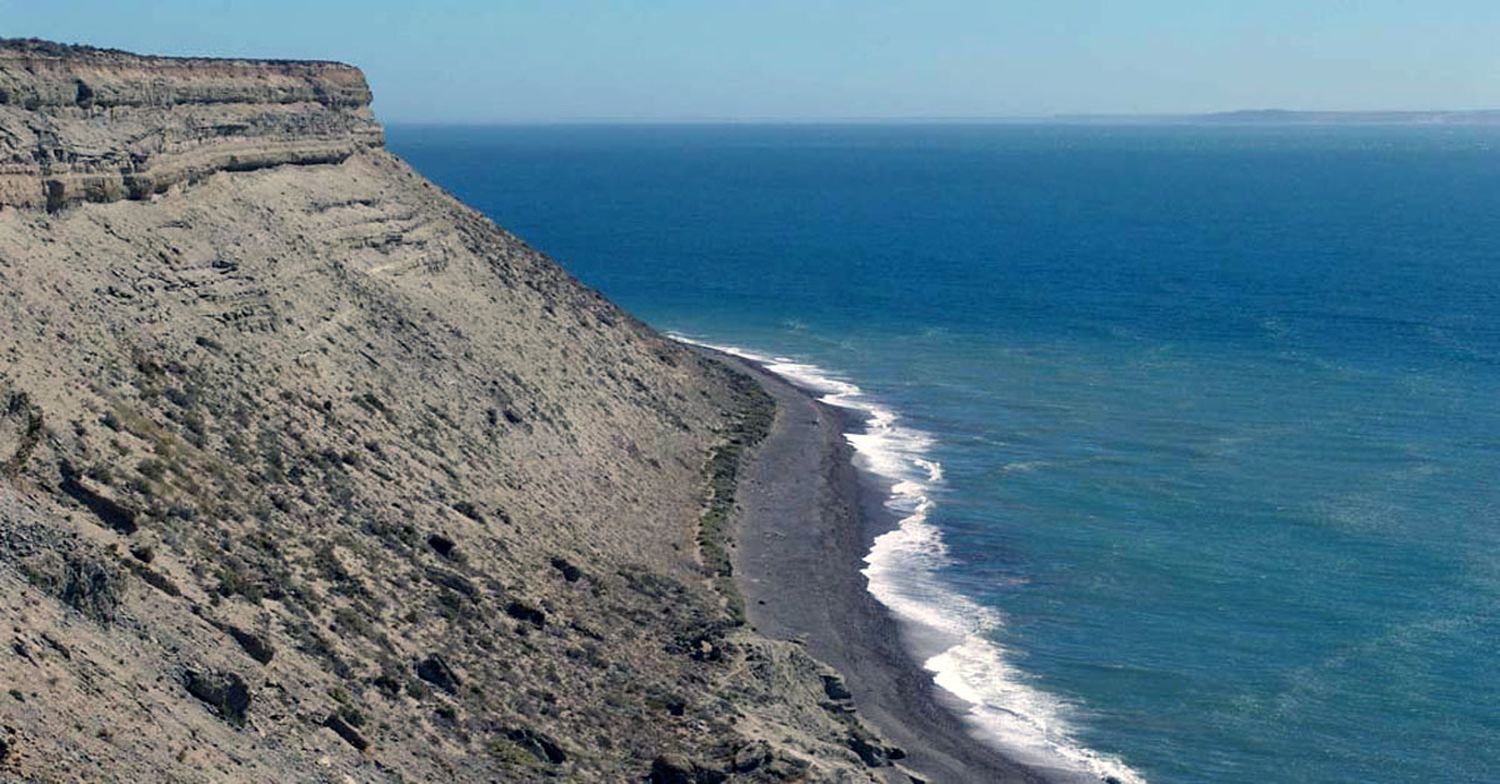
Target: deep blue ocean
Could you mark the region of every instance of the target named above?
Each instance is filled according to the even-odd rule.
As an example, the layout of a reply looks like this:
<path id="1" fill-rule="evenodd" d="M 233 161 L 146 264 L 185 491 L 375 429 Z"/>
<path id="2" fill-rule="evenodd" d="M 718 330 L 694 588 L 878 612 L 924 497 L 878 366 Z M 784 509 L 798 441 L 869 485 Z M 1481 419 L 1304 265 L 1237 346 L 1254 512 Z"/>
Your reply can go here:
<path id="1" fill-rule="evenodd" d="M 885 469 L 906 482 L 909 531 L 872 565 L 900 611 L 955 626 L 962 644 L 930 663 L 952 689 L 974 702 L 976 726 L 1003 743 L 1152 782 L 1498 782 L 1500 769 L 1500 129 L 1461 128 L 873 126 L 392 127 L 389 146 L 430 177 L 661 330 L 779 358 L 789 371 L 886 416 Z"/>

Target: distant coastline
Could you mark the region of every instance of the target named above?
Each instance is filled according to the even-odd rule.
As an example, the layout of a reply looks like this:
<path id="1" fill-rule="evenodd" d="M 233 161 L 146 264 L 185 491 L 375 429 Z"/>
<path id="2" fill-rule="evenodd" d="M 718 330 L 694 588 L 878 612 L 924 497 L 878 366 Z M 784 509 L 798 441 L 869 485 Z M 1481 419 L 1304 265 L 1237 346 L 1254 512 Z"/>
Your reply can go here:
<path id="1" fill-rule="evenodd" d="M 1195 114 L 1124 115 L 1060 115 L 1050 119 L 1054 122 L 1068 124 L 1212 125 L 1297 126 L 1322 125 L 1359 126 L 1380 125 L 1405 125 L 1418 126 L 1441 125 L 1500 125 L 1500 110 L 1422 111 L 1307 111 L 1272 109 Z"/>

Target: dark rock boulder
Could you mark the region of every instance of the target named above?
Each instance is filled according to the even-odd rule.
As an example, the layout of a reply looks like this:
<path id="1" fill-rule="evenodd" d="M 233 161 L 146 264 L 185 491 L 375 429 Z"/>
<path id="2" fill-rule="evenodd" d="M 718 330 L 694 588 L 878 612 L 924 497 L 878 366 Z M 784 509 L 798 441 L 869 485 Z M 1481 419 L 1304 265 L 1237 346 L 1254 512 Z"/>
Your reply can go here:
<path id="1" fill-rule="evenodd" d="M 719 784 L 729 779 L 729 774 L 725 771 L 699 764 L 680 754 L 669 753 L 658 756 L 653 762 L 651 772 L 646 779 L 651 784 Z"/>
<path id="2" fill-rule="evenodd" d="M 362 752 L 370 747 L 369 741 L 339 713 L 335 712 L 328 715 L 323 724 L 356 749 Z"/>
<path id="3" fill-rule="evenodd" d="M 68 606 L 101 623 L 113 622 L 124 591 L 124 581 L 118 568 L 81 546 L 74 547 L 64 546 L 60 543 L 53 552 L 41 551 L 24 560 L 22 565 L 26 576 L 33 585 L 54 596 Z"/>
<path id="4" fill-rule="evenodd" d="M 803 758 L 782 754 L 778 754 L 756 775 L 772 781 L 805 781 L 811 764 Z"/>
<path id="5" fill-rule="evenodd" d="M 394 700 L 398 698 L 402 690 L 402 682 L 392 674 L 383 673 L 380 675 L 376 676 L 370 680 L 370 683 L 383 695 L 388 699 Z"/>
<path id="6" fill-rule="evenodd" d="M 478 588 L 467 578 L 458 574 L 435 568 L 427 568 L 426 573 L 427 578 L 435 584 L 457 592 L 468 597 L 475 597 L 478 593 Z"/>
<path id="7" fill-rule="evenodd" d="M 581 569 L 562 557 L 551 557 L 551 564 L 554 569 L 558 570 L 566 581 L 571 583 L 576 582 L 583 577 L 583 572 Z"/>
<path id="8" fill-rule="evenodd" d="M 527 728 L 507 728 L 503 733 L 505 738 L 541 761 L 553 764 L 561 764 L 567 760 L 567 755 L 555 740 L 543 733 Z"/>
<path id="9" fill-rule="evenodd" d="M 133 534 L 139 529 L 137 511 L 102 494 L 85 483 L 80 473 L 72 465 L 65 462 L 60 467 L 61 478 L 60 489 L 95 515 L 104 526 L 126 535 Z"/>
<path id="10" fill-rule="evenodd" d="M 545 627 L 546 617 L 545 612 L 520 601 L 511 601 L 506 605 L 505 611 L 508 615 L 518 620 L 529 623 L 539 629 Z"/>
<path id="11" fill-rule="evenodd" d="M 751 773 L 769 764 L 773 758 L 772 748 L 765 741 L 757 740 L 742 747 L 735 752 L 732 759 L 732 767 L 735 773 Z"/>
<path id="12" fill-rule="evenodd" d="M 486 523 L 486 519 L 480 510 L 471 501 L 459 501 L 451 505 L 453 509 L 471 520 L 482 524 Z"/>
<path id="13" fill-rule="evenodd" d="M 457 556 L 455 551 L 456 543 L 450 537 L 435 533 L 430 535 L 427 540 L 428 545 L 440 556 L 452 560 Z"/>
<path id="14" fill-rule="evenodd" d="M 905 751 L 898 747 L 886 744 L 872 733 L 862 727 L 856 727 L 847 740 L 848 747 L 869 767 L 888 767 L 896 760 L 904 759 L 906 755 Z"/>
<path id="15" fill-rule="evenodd" d="M 454 693 L 461 684 L 461 680 L 441 655 L 437 654 L 431 654 L 417 664 L 415 670 L 418 677 L 449 693 Z"/>
<path id="16" fill-rule="evenodd" d="M 852 695 L 841 675 L 836 674 L 823 674 L 822 679 L 824 691 L 829 700 L 842 701 L 852 699 Z"/>
<path id="17" fill-rule="evenodd" d="M 235 626 L 229 625 L 225 630 L 245 652 L 253 659 L 262 664 L 268 664 L 274 656 L 275 649 L 265 637 Z"/>
<path id="18" fill-rule="evenodd" d="M 649 784 L 694 784 L 694 765 L 689 759 L 678 754 L 663 754 L 654 759 L 648 780 Z"/>
<path id="19" fill-rule="evenodd" d="M 725 626 L 720 623 L 710 623 L 686 631 L 676 636 L 667 646 L 668 651 L 674 653 L 685 653 L 695 660 L 705 662 L 718 662 L 724 660 L 729 644 L 725 639 Z"/>
<path id="20" fill-rule="evenodd" d="M 130 571 L 149 585 L 169 596 L 178 597 L 182 595 L 179 587 L 168 577 L 137 561 L 125 561 L 123 562 Z"/>
<path id="21" fill-rule="evenodd" d="M 234 724 L 243 724 L 251 699 L 250 691 L 243 679 L 237 674 L 229 672 L 188 670 L 184 673 L 183 682 L 188 692 L 217 712 L 220 716 Z"/>

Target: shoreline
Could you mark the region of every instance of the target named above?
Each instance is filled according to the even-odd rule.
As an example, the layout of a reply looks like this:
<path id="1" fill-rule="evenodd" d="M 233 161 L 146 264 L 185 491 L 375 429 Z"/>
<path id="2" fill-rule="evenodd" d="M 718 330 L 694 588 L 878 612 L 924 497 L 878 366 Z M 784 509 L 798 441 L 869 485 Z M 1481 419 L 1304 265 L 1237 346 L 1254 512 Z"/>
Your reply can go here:
<path id="1" fill-rule="evenodd" d="M 735 581 L 744 597 L 749 625 L 768 637 L 802 641 L 811 655 L 843 674 L 858 710 L 885 740 L 903 748 L 909 756 L 898 765 L 932 782 L 1050 782 L 1056 779 L 1009 757 L 986 741 L 976 738 L 958 700 L 944 693 L 914 655 L 908 630 L 868 589 L 862 570 L 874 539 L 896 527 L 898 519 L 886 509 L 879 483 L 856 467 L 845 434 L 863 425 L 858 412 L 829 405 L 753 361 L 698 346 L 708 356 L 749 374 L 777 404 L 773 428 L 740 471 L 733 561 Z M 887 781 L 907 781 L 895 768 L 884 768 Z"/>

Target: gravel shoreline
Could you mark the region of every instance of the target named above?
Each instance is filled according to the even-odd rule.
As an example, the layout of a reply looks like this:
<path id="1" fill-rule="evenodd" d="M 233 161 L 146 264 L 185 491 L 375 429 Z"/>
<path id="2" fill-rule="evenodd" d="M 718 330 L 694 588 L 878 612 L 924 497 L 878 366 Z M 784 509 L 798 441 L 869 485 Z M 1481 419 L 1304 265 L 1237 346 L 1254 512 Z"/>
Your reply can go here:
<path id="1" fill-rule="evenodd" d="M 842 434 L 862 424 L 850 418 L 858 415 L 817 401 L 811 395 L 749 361 L 711 351 L 705 353 L 750 374 L 777 403 L 777 414 L 770 432 L 741 472 L 734 569 L 752 627 L 773 638 L 803 641 L 810 653 L 844 675 L 859 711 L 888 741 L 904 748 L 910 756 L 900 764 L 927 782 L 1046 782 L 1050 779 L 974 739 L 957 712 L 908 651 L 896 619 L 869 593 L 860 570 L 874 537 L 889 530 L 896 522 L 882 507 L 881 489 L 864 479 L 852 463 L 852 450 Z M 911 780 L 891 768 L 883 772 L 888 781 Z"/>

